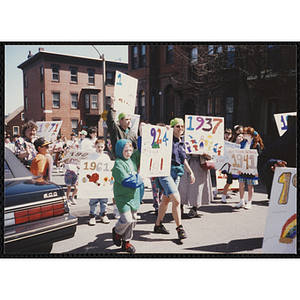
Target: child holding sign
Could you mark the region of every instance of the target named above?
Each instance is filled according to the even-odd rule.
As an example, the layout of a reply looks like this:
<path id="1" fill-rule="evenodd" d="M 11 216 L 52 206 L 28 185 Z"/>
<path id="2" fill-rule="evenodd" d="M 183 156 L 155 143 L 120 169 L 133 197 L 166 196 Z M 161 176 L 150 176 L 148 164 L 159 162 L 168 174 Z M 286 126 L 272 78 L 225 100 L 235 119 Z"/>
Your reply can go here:
<path id="1" fill-rule="evenodd" d="M 250 209 L 251 207 L 252 199 L 254 191 L 254 185 L 258 185 L 258 181 L 257 179 L 245 178 L 239 178 L 239 183 L 240 201 L 235 207 L 235 208 L 239 208 L 243 207 L 246 209 Z M 244 148 L 245 149 L 256 149 L 259 155 L 264 147 L 264 146 L 263 142 L 259 134 L 251 127 L 245 127 L 243 131 L 243 137 L 246 142 Z M 244 200 L 244 191 L 245 183 L 247 183 L 248 187 L 248 201 Z"/>
<path id="2" fill-rule="evenodd" d="M 133 236 L 133 230 L 137 221 L 137 211 L 140 205 L 140 186 L 143 184 L 141 176 L 137 173 L 140 160 L 140 150 L 133 151 L 132 141 L 125 139 L 119 139 L 115 146 L 116 158 L 114 166 L 112 170 L 112 174 L 115 180 L 113 189 L 114 197 L 120 216 L 118 221 L 112 231 L 113 241 L 116 246 L 121 246 L 121 243 L 124 251 L 130 253 L 135 253 L 136 249 L 130 242 Z"/>
<path id="3" fill-rule="evenodd" d="M 107 216 L 106 208 L 107 206 L 108 198 L 99 198 L 93 199 L 95 198 L 91 199 L 90 199 L 89 203 L 90 209 L 90 215 L 89 225 L 94 226 L 92 225 L 96 225 L 96 215 L 97 205 L 99 202 L 100 206 L 100 221 L 105 224 L 109 224 L 110 222 Z M 110 159 L 108 155 L 104 153 L 105 145 L 105 141 L 102 139 L 97 139 L 95 142 L 95 146 L 96 152 L 93 153 L 88 156 L 87 160 L 96 160 L 101 159 L 102 162 L 110 161 Z"/>

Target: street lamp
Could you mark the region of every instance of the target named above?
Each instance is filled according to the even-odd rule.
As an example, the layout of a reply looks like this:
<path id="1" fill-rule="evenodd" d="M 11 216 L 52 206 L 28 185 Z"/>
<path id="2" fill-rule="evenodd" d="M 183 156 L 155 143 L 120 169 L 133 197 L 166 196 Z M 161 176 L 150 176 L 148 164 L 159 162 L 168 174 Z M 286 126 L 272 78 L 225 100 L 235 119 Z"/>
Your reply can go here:
<path id="1" fill-rule="evenodd" d="M 96 50 L 99 55 L 99 58 L 102 60 L 103 64 L 103 111 L 106 110 L 106 84 L 105 86 L 106 80 L 106 64 L 104 56 L 104 54 L 101 55 L 101 54 L 98 50 L 93 44 L 92 47 Z M 106 128 L 103 128 L 105 141 L 106 142 L 107 135 L 107 131 Z"/>

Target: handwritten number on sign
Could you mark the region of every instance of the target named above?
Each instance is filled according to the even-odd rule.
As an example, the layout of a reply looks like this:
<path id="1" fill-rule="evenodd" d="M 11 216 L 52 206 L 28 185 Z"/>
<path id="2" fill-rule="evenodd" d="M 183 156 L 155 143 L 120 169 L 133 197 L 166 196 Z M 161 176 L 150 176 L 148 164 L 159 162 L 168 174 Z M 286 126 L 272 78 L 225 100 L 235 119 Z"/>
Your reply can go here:
<path id="1" fill-rule="evenodd" d="M 291 173 L 290 172 L 288 173 L 282 173 L 279 177 L 278 181 L 279 183 L 283 183 L 283 186 L 282 191 L 279 198 L 279 204 L 287 204 L 287 202 L 289 191 L 291 177 Z"/>

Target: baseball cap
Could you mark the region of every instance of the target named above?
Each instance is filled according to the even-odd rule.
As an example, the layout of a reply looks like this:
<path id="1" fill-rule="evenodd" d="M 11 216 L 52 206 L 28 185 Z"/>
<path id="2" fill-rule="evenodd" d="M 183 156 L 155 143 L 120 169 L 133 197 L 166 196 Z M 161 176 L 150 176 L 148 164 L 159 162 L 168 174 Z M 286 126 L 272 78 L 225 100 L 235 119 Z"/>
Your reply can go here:
<path id="1" fill-rule="evenodd" d="M 184 122 L 182 118 L 175 118 L 170 121 L 170 126 L 173 127 L 177 124 L 179 123 L 184 124 Z"/>
<path id="2" fill-rule="evenodd" d="M 130 115 L 127 113 L 126 113 L 123 112 L 119 114 L 118 119 L 119 120 L 120 120 L 125 117 Z"/>
<path id="3" fill-rule="evenodd" d="M 53 143 L 54 142 L 49 142 L 45 139 L 42 137 L 43 138 L 38 138 L 34 143 L 34 145 L 37 151 L 38 151 L 38 147 L 42 147 Z"/>

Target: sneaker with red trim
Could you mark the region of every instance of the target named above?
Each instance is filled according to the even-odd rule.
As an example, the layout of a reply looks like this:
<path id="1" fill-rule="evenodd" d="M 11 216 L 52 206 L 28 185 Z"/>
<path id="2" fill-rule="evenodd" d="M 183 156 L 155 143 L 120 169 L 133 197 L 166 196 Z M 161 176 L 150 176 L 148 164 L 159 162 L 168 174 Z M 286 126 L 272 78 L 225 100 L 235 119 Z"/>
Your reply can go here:
<path id="1" fill-rule="evenodd" d="M 122 249 L 126 252 L 131 253 L 135 253 L 136 251 L 135 247 L 131 244 L 130 243 L 129 241 L 122 241 Z"/>
<path id="2" fill-rule="evenodd" d="M 114 244 L 119 247 L 121 246 L 121 236 L 115 232 L 115 227 L 113 227 L 112 232 L 112 236 Z"/>

